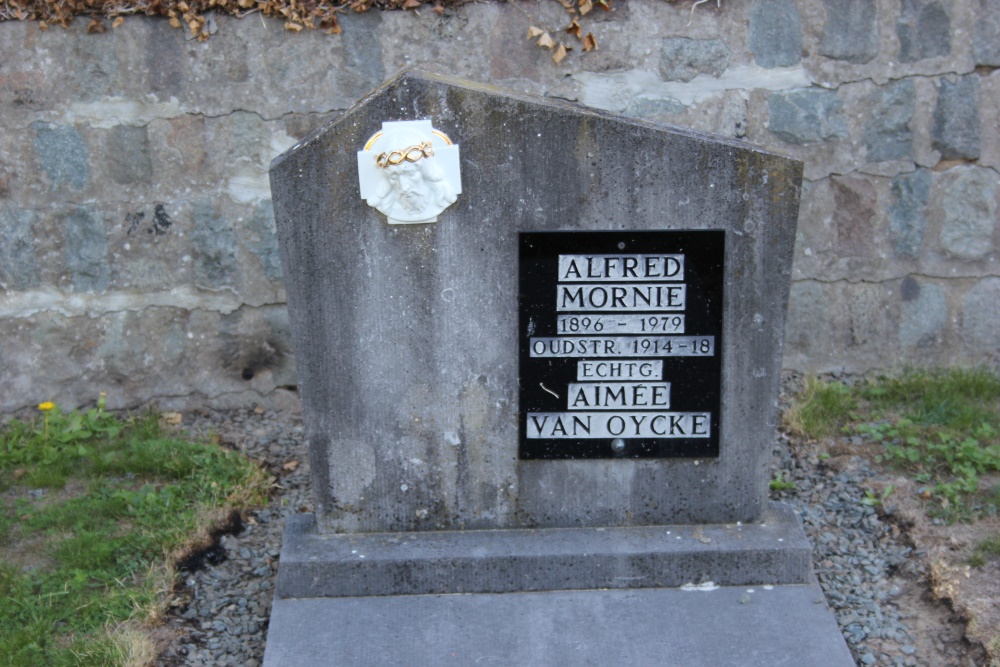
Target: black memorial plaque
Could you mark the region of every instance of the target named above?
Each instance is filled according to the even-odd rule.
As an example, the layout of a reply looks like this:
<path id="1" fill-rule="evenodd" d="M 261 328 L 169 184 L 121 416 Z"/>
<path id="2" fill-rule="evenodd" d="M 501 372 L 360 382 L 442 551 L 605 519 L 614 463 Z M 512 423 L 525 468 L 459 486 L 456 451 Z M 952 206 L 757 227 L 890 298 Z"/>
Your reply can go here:
<path id="1" fill-rule="evenodd" d="M 575 232 L 524 232 L 520 234 L 519 276 L 519 321 L 520 459 L 718 457 L 719 451 L 722 327 L 725 231 Z"/>

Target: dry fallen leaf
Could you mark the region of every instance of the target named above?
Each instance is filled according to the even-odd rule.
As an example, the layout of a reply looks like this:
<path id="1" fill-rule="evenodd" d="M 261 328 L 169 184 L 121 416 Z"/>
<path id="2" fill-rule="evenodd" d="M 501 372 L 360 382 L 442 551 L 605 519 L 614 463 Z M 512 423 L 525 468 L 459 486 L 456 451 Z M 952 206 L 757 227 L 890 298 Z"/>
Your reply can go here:
<path id="1" fill-rule="evenodd" d="M 433 11 L 439 15 L 443 15 L 445 10 L 444 11 L 444 7 L 440 4 L 435 4 L 433 8 Z"/>
<path id="2" fill-rule="evenodd" d="M 183 417 L 181 413 L 177 412 L 165 412 L 161 414 L 162 421 L 169 425 L 178 425 L 182 423 Z"/>
<path id="3" fill-rule="evenodd" d="M 124 18 L 121 16 L 117 16 L 112 23 L 112 28 L 117 28 L 121 26 L 124 22 Z"/>
<path id="4" fill-rule="evenodd" d="M 583 41 L 584 46 L 583 47 L 584 51 L 587 52 L 591 50 L 595 50 L 598 48 L 597 45 L 596 40 L 593 35 L 593 34 L 588 32 Z"/>
<path id="5" fill-rule="evenodd" d="M 402 7 L 405 9 L 415 9 L 421 6 L 421 2 L 418 0 L 406 0 Z"/>
<path id="6" fill-rule="evenodd" d="M 558 64 L 566 57 L 567 51 L 566 47 L 565 47 L 561 42 L 551 58 Z"/>
<path id="7" fill-rule="evenodd" d="M 264 414 L 265 410 L 262 406 L 256 406 L 254 409 L 254 413 L 260 415 Z"/>
<path id="8" fill-rule="evenodd" d="M 174 28 L 180 28 L 181 24 L 177 17 L 171 17 L 169 20 L 169 25 Z"/>
<path id="9" fill-rule="evenodd" d="M 99 34 L 104 33 L 106 29 L 103 23 L 96 18 L 93 18 L 87 27 L 87 32 L 91 34 Z"/>
<path id="10" fill-rule="evenodd" d="M 529 26 L 528 33 L 528 39 L 533 39 L 543 34 L 545 31 L 537 27 L 532 25 L 533 26 Z"/>
<path id="11" fill-rule="evenodd" d="M 286 22 L 284 25 L 285 30 L 291 31 L 297 33 L 303 29 L 301 25 L 294 23 L 290 22 Z"/>
<path id="12" fill-rule="evenodd" d="M 300 462 L 296 460 L 290 460 L 282 465 L 282 468 L 287 471 L 291 472 L 297 469 L 300 464 Z"/>
<path id="13" fill-rule="evenodd" d="M 573 20 L 569 27 L 565 29 L 566 32 L 580 39 L 581 37 L 581 28 L 579 24 L 576 20 Z"/>
<path id="14" fill-rule="evenodd" d="M 555 41 L 552 39 L 548 32 L 544 32 L 538 40 L 537 43 L 540 46 L 551 49 L 556 45 Z"/>
<path id="15" fill-rule="evenodd" d="M 593 9 L 593 5 L 592 0 L 580 0 L 580 6 L 579 10 L 581 15 L 585 15 Z"/>

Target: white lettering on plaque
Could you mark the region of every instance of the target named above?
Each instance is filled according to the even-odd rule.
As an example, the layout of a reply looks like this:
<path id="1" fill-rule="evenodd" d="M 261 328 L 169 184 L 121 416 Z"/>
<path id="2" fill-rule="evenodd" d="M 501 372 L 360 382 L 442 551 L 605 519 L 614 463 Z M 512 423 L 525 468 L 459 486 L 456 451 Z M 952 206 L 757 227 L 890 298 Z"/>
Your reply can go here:
<path id="1" fill-rule="evenodd" d="M 631 382 L 609 383 L 597 382 L 599 383 L 569 383 L 568 408 L 572 410 L 605 410 L 634 408 L 645 409 L 669 409 L 670 384 L 665 382 L 653 383 Z"/>
<path id="2" fill-rule="evenodd" d="M 528 413 L 527 418 L 527 437 L 532 438 L 704 438 L 710 437 L 710 413 L 702 412 L 692 413 L 670 412 L 620 412 L 612 413 L 590 412 L 575 412 L 571 413 Z"/>
<path id="3" fill-rule="evenodd" d="M 683 280 L 684 255 L 560 255 L 558 280 L 562 282 L 623 281 Z"/>
<path id="4" fill-rule="evenodd" d="M 580 284 L 558 284 L 557 289 L 557 311 L 605 312 L 609 311 L 626 312 L 630 311 L 647 312 L 684 311 L 686 289 L 684 284 L 656 283 L 648 284 L 602 284 L 598 285 Z"/>
<path id="5" fill-rule="evenodd" d="M 663 360 L 644 360 L 602 361 L 582 360 L 577 363 L 577 381 L 588 381 L 614 379 L 623 380 L 657 380 L 662 378 Z"/>

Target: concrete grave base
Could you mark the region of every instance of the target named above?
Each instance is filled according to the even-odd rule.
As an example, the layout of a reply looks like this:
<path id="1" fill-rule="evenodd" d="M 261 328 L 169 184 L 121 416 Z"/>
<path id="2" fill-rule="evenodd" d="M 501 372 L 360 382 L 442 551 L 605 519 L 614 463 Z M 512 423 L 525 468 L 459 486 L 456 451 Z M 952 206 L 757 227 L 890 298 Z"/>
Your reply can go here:
<path id="1" fill-rule="evenodd" d="M 318 533 L 313 515 L 291 516 L 286 530 L 265 655 L 264 667 L 303 667 L 345 665 L 462 665 L 483 664 L 556 667 L 562 665 L 696 665 L 845 667 L 855 664 L 811 571 L 810 546 L 796 515 L 787 506 L 770 502 L 762 524 L 732 525 L 470 531 L 338 535 Z"/>
<path id="2" fill-rule="evenodd" d="M 451 531 L 412 533 L 332 534 L 317 531 L 313 515 L 292 516 L 286 528 L 276 595 L 287 598 L 466 593 L 500 593 L 525 591 L 670 587 L 711 581 L 719 585 L 798 584 L 811 582 L 811 548 L 795 514 L 786 506 L 771 502 L 761 524 L 688 525 L 587 528 L 512 529 L 485 531 Z"/>
<path id="3" fill-rule="evenodd" d="M 776 666 L 851 667 L 855 664 L 817 583 L 758 587 L 727 587 L 710 590 L 652 589 L 556 591 L 523 593 L 426 595 L 294 599 L 274 600 L 264 660 L 264 667 L 493 665 L 553 667 L 589 665 L 752 667 Z"/>

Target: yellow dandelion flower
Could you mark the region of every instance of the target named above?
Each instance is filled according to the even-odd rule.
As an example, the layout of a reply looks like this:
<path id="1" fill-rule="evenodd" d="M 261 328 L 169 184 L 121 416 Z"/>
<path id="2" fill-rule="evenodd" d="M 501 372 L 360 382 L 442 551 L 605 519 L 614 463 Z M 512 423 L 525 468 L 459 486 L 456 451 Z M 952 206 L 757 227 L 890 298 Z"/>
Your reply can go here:
<path id="1" fill-rule="evenodd" d="M 38 409 L 43 412 L 47 412 L 55 408 L 55 403 L 48 401 L 39 404 Z"/>

